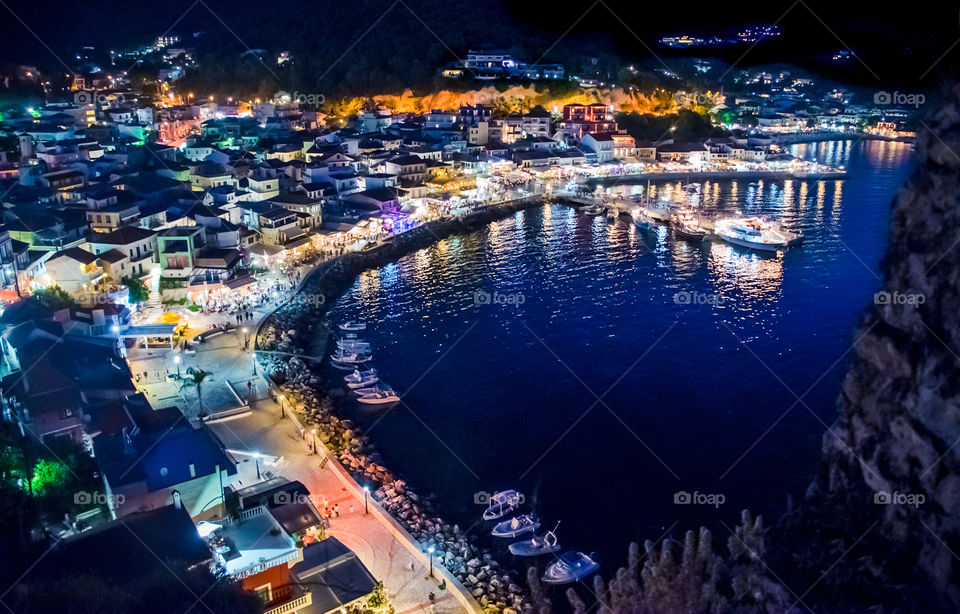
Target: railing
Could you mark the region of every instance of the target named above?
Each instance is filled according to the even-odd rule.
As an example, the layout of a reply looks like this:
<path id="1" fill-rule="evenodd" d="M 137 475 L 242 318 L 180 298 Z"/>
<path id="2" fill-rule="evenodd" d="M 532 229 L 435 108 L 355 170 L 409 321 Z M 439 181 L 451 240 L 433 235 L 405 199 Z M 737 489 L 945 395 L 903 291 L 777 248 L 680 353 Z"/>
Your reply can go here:
<path id="1" fill-rule="evenodd" d="M 263 605 L 267 608 L 263 614 L 285 614 L 303 608 L 312 604 L 312 594 L 299 585 L 286 585 L 273 590 L 271 601 Z"/>

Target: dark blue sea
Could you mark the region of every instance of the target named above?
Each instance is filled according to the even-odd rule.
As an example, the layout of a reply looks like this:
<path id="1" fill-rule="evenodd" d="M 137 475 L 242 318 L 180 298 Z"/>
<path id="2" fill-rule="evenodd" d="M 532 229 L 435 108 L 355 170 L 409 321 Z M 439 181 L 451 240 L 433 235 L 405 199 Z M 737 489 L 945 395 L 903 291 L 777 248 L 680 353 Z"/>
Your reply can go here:
<path id="1" fill-rule="evenodd" d="M 373 409 L 347 403 L 343 409 L 370 433 L 388 466 L 423 494 L 435 493 L 440 514 L 466 530 L 486 535 L 490 526 L 477 523 L 483 508 L 474 502 L 476 492 L 520 488 L 547 528 L 562 520 L 558 534 L 564 547 L 599 553 L 609 574 L 626 560 L 627 544 L 706 525 L 723 541 L 745 507 L 773 522 L 785 510 L 789 495 L 799 500 L 816 472 L 822 437 L 835 416 L 835 405 L 859 318 L 877 291 L 892 199 L 911 171 L 913 159 L 909 144 L 849 141 L 793 146 L 792 154 L 845 167 L 850 175 L 843 181 L 709 182 L 693 197 L 678 183 L 655 185 L 660 202 L 686 202 L 706 213 L 763 213 L 806 235 L 803 245 L 769 257 L 717 241 L 695 245 L 674 237 L 665 227 L 646 232 L 625 221 L 613 223 L 558 205 L 527 210 L 467 236 L 453 237 L 361 277 L 331 310 L 333 320 L 363 319 L 381 377 L 403 395 L 403 405 Z"/>

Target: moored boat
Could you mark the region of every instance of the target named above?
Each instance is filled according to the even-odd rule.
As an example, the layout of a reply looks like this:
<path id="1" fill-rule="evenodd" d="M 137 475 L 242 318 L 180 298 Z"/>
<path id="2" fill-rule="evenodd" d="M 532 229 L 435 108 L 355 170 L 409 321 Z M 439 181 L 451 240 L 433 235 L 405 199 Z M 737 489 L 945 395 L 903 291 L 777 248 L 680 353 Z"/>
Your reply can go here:
<path id="1" fill-rule="evenodd" d="M 581 212 L 589 216 L 596 216 L 600 215 L 604 213 L 604 209 L 598 205 L 592 205 L 582 209 Z"/>
<path id="2" fill-rule="evenodd" d="M 359 398 L 360 397 L 377 393 L 381 391 L 381 389 L 378 385 L 368 386 L 368 387 L 353 389 L 352 392 L 356 394 Z"/>
<path id="3" fill-rule="evenodd" d="M 373 375 L 354 382 L 347 382 L 348 388 L 354 390 L 371 386 L 379 382 L 379 376 Z"/>
<path id="4" fill-rule="evenodd" d="M 523 495 L 515 490 L 507 490 L 494 493 L 490 498 L 487 509 L 483 513 L 483 520 L 494 520 L 502 517 L 514 511 L 523 501 Z"/>
<path id="5" fill-rule="evenodd" d="M 510 538 L 536 531 L 540 526 L 540 522 L 532 516 L 528 514 L 524 514 L 504 521 L 496 525 L 491 531 L 491 535 L 495 537 Z"/>
<path id="6" fill-rule="evenodd" d="M 368 404 L 379 404 L 394 403 L 400 401 L 400 397 L 391 389 L 388 389 L 361 396 L 357 399 L 359 403 Z"/>
<path id="7" fill-rule="evenodd" d="M 367 377 L 377 375 L 377 370 L 372 368 L 371 369 L 362 371 L 358 370 L 354 370 L 354 372 L 345 376 L 344 379 L 347 382 L 357 382 Z"/>
<path id="8" fill-rule="evenodd" d="M 785 248 L 790 242 L 790 238 L 774 224 L 758 218 L 746 218 L 744 219 L 732 219 L 718 220 L 715 224 L 714 233 L 722 239 L 732 244 L 752 249 L 764 251 L 775 251 Z"/>
<path id="9" fill-rule="evenodd" d="M 569 551 L 559 557 L 557 561 L 548 566 L 541 581 L 550 584 L 564 584 L 580 580 L 597 571 L 600 565 L 593 554 L 587 555 L 581 552 Z"/>
<path id="10" fill-rule="evenodd" d="M 675 213 L 671 220 L 671 226 L 677 235 L 685 239 L 696 241 L 701 241 L 706 236 L 707 232 L 699 223 L 692 211 L 685 209 Z"/>
<path id="11" fill-rule="evenodd" d="M 540 536 L 535 535 L 530 539 L 513 543 L 508 546 L 509 551 L 516 556 L 538 556 L 544 554 L 549 554 L 558 551 L 561 547 L 555 533 L 556 528 Z M 557 526 L 560 526 L 558 521 Z"/>
<path id="12" fill-rule="evenodd" d="M 341 331 L 360 331 L 366 329 L 366 324 L 361 322 L 350 321 L 346 321 L 338 325 Z"/>

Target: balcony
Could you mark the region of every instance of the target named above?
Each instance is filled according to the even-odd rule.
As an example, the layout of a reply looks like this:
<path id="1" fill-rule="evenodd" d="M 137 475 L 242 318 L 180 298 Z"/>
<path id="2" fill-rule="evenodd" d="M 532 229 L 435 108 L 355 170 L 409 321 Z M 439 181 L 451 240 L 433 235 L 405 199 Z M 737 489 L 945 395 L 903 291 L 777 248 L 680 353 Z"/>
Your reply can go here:
<path id="1" fill-rule="evenodd" d="M 305 587 L 295 584 L 291 585 L 282 586 L 272 590 L 271 595 L 271 600 L 263 604 L 264 614 L 287 614 L 306 607 L 312 604 L 312 595 Z"/>

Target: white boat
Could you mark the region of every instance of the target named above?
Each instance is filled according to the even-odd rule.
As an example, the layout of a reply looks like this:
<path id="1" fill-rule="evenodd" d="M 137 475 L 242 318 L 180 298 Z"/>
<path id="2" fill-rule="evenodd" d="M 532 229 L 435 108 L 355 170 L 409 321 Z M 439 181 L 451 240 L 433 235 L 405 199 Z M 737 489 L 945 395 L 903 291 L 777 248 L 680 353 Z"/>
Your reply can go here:
<path id="1" fill-rule="evenodd" d="M 359 397 L 374 394 L 380 392 L 381 390 L 377 385 L 354 389 L 351 391 Z"/>
<path id="2" fill-rule="evenodd" d="M 500 518 L 514 511 L 520 504 L 523 500 L 523 495 L 515 490 L 507 490 L 499 492 L 493 494 L 490 498 L 487 509 L 483 513 L 483 519 L 487 521 Z"/>
<path id="3" fill-rule="evenodd" d="M 559 551 L 561 547 L 555 534 L 556 526 L 555 529 L 540 536 L 535 535 L 530 539 L 513 543 L 508 546 L 509 551 L 516 556 L 536 556 L 544 554 L 548 554 Z"/>
<path id="4" fill-rule="evenodd" d="M 365 323 L 350 321 L 345 321 L 339 325 L 339 329 L 343 331 L 360 331 L 366 329 L 366 325 Z"/>
<path id="5" fill-rule="evenodd" d="M 376 376 L 378 372 L 376 369 L 371 368 L 371 369 L 362 371 L 358 370 L 354 370 L 354 372 L 345 376 L 344 378 L 346 382 L 350 383 L 353 382 L 357 382 L 367 377 L 372 376 Z"/>
<path id="6" fill-rule="evenodd" d="M 371 350 L 371 345 L 370 343 L 357 340 L 341 340 L 337 339 L 337 347 L 345 351 L 354 352 L 367 352 Z"/>
<path id="7" fill-rule="evenodd" d="M 540 527 L 540 522 L 532 516 L 528 514 L 524 514 L 504 521 L 498 524 L 492 529 L 491 533 L 494 537 L 511 538 L 527 533 L 534 532 Z"/>
<path id="8" fill-rule="evenodd" d="M 596 216 L 600 215 L 604 213 L 604 209 L 598 205 L 591 205 L 581 210 L 585 215 L 592 216 Z"/>
<path id="9" fill-rule="evenodd" d="M 379 404 L 394 403 L 400 401 L 400 397 L 392 390 L 389 389 L 361 396 L 357 399 L 359 403 L 370 404 Z"/>
<path id="10" fill-rule="evenodd" d="M 366 363 L 372 360 L 372 356 L 368 354 L 364 354 L 346 353 L 342 351 L 336 351 L 331 357 L 331 363 L 335 368 L 343 370 L 356 370 L 358 366 Z"/>
<path id="11" fill-rule="evenodd" d="M 553 584 L 564 584 L 580 580 L 597 571 L 599 564 L 595 559 L 595 555 L 589 555 L 574 551 L 568 551 L 559 557 L 557 561 L 548 566 L 542 579 L 544 583 Z"/>
<path id="12" fill-rule="evenodd" d="M 347 384 L 348 388 L 354 390 L 371 386 L 379 382 L 379 376 L 373 375 L 355 382 L 348 382 Z"/>
<path id="13" fill-rule="evenodd" d="M 776 251 L 784 248 L 789 244 L 790 240 L 776 225 L 758 218 L 746 218 L 744 219 L 732 219 L 718 220 L 715 224 L 714 232 L 720 238 L 730 243 L 744 247 L 764 251 Z"/>

